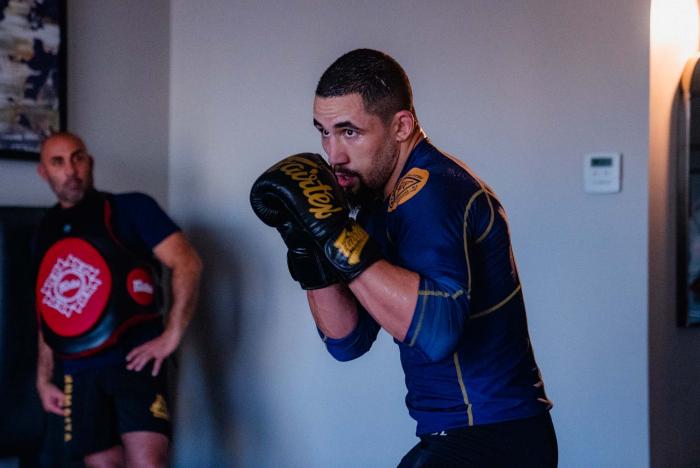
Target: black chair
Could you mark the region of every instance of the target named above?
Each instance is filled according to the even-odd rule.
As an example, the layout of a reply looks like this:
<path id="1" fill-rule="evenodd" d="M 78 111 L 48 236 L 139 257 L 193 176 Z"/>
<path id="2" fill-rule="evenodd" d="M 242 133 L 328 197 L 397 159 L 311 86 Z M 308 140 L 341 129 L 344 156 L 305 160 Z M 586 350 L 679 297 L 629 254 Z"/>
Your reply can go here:
<path id="1" fill-rule="evenodd" d="M 33 298 L 33 270 L 31 256 L 31 242 L 34 231 L 45 210 L 37 208 L 0 207 L 0 400 L 3 404 L 3 414 L 0 418 L 0 456 L 23 456 L 38 453 L 44 424 L 44 415 L 35 388 L 35 379 L 37 352 L 37 321 Z"/>

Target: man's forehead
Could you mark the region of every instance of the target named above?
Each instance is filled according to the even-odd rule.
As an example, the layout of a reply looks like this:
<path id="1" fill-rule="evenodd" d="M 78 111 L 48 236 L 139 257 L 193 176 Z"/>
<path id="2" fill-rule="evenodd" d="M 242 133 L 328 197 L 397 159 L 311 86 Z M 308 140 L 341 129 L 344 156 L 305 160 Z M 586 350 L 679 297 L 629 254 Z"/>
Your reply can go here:
<path id="1" fill-rule="evenodd" d="M 61 135 L 59 136 L 52 136 L 47 139 L 42 146 L 42 156 L 48 156 L 59 155 L 67 152 L 71 153 L 78 149 L 86 150 L 84 143 L 78 138 L 68 135 Z"/>
<path id="2" fill-rule="evenodd" d="M 325 97 L 316 96 L 314 100 L 313 111 L 314 119 L 323 125 L 332 125 L 336 122 L 340 121 L 353 120 L 360 118 L 366 118 L 371 116 L 365 109 L 361 95 L 356 93 L 341 96 Z"/>

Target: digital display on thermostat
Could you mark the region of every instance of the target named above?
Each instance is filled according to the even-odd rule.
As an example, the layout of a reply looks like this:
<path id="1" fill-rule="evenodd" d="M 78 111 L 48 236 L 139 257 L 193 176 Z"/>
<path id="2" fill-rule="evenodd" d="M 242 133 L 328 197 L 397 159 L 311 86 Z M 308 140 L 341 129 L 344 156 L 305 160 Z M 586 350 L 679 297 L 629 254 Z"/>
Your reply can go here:
<path id="1" fill-rule="evenodd" d="M 591 166 L 594 167 L 610 167 L 612 164 L 612 159 L 610 158 L 595 158 L 591 159 Z"/>

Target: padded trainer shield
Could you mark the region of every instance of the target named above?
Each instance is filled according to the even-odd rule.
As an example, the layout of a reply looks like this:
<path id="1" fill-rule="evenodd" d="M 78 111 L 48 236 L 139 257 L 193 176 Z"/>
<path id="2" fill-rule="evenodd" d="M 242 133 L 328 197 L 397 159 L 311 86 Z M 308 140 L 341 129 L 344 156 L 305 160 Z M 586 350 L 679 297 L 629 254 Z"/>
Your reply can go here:
<path id="1" fill-rule="evenodd" d="M 36 286 L 36 306 L 41 319 L 55 334 L 64 337 L 75 337 L 87 332 L 100 318 L 104 312 L 112 290 L 112 276 L 106 262 L 100 253 L 85 240 L 73 237 L 69 237 L 56 242 L 45 254 L 39 267 Z"/>
<path id="2" fill-rule="evenodd" d="M 37 242 L 40 261 L 37 271 L 35 291 L 37 312 L 45 341 L 56 353 L 68 359 L 93 354 L 116 342 L 121 333 L 135 324 L 158 318 L 161 301 L 160 285 L 157 280 L 157 267 L 152 260 L 127 248 L 115 235 L 112 228 L 112 215 L 109 195 L 91 191 L 80 204 L 70 209 L 55 208 L 49 211 L 40 228 Z"/>

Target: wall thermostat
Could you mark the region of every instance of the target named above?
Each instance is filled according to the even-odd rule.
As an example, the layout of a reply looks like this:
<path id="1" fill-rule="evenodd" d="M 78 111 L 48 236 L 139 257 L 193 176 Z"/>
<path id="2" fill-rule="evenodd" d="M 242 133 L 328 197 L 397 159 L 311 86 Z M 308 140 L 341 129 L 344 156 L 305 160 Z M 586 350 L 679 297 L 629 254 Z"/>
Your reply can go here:
<path id="1" fill-rule="evenodd" d="M 621 192 L 621 153 L 590 153 L 585 155 L 584 160 L 584 189 L 586 193 L 601 194 Z"/>

